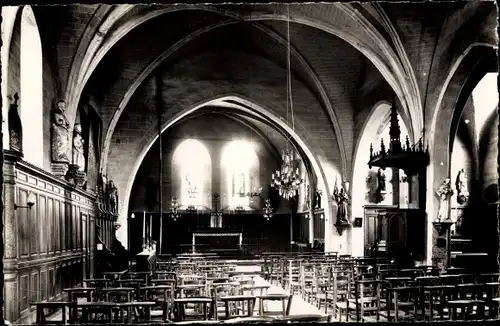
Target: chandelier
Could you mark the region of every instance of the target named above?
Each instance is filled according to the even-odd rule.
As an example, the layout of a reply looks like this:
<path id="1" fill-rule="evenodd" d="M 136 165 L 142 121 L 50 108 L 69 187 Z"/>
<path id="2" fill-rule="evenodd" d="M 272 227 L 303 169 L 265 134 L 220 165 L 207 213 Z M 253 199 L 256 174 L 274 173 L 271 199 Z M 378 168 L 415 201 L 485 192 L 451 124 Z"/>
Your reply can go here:
<path id="1" fill-rule="evenodd" d="M 294 169 L 294 154 L 292 150 L 286 149 L 283 151 L 282 158 L 283 162 L 281 168 L 275 172 L 272 176 L 272 181 L 271 186 L 278 189 L 280 196 L 287 199 L 297 196 L 299 187 L 303 181 L 300 177 L 298 168 Z"/>
<path id="2" fill-rule="evenodd" d="M 288 140 L 287 138 L 286 148 L 282 154 L 282 163 L 281 168 L 272 175 L 272 179 L 271 186 L 278 189 L 279 195 L 286 199 L 294 198 L 298 194 L 298 190 L 303 181 L 300 177 L 299 173 L 299 169 L 294 167 L 295 155 L 293 150 L 289 148 Z M 289 13 L 288 11 L 287 30 L 288 39 L 287 60 L 287 123 L 288 121 L 288 110 L 290 107 L 292 124 L 292 131 L 294 131 L 294 123 L 293 104 L 291 92 L 291 75 L 290 52 L 290 28 Z"/>
<path id="3" fill-rule="evenodd" d="M 180 216 L 179 211 L 178 212 L 180 206 L 177 198 L 175 197 L 173 197 L 171 201 L 170 210 L 170 215 L 173 219 L 175 221 Z"/>
<path id="4" fill-rule="evenodd" d="M 270 199 L 269 198 L 265 200 L 265 206 L 263 210 L 263 215 L 266 220 L 268 220 L 272 217 L 273 213 L 273 210 L 270 203 Z"/>

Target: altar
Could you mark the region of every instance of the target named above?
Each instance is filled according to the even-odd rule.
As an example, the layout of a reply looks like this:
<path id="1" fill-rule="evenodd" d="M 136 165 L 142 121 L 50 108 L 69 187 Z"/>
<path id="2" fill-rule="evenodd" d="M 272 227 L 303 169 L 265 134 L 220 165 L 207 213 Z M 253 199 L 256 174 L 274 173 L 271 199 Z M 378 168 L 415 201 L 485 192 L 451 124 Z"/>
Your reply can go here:
<path id="1" fill-rule="evenodd" d="M 192 252 L 195 253 L 198 251 L 234 251 L 242 249 L 243 235 L 242 230 L 236 230 L 221 228 L 210 228 L 206 229 L 199 229 L 192 232 Z"/>

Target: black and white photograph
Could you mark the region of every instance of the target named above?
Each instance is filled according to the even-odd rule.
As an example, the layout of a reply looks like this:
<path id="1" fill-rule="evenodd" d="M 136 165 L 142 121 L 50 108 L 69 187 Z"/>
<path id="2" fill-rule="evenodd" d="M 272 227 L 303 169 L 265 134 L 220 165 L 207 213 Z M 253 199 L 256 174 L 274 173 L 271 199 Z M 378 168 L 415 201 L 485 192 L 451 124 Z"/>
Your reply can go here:
<path id="1" fill-rule="evenodd" d="M 2 285 L 2 320 L 5 325 L 95 324 L 178 325 L 325 323 L 478 322 L 500 322 L 499 223 L 499 169 L 498 10 L 496 1 L 467 0 L 459 1 L 268 2 L 28 3 L 1 4 L 1 142 Z"/>

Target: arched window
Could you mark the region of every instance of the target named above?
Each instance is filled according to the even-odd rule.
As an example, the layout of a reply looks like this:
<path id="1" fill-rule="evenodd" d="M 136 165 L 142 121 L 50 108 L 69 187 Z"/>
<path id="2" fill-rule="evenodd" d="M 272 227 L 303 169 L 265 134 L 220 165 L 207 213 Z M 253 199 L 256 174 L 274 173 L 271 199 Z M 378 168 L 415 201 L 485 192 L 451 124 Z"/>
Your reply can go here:
<path id="1" fill-rule="evenodd" d="M 210 194 L 212 190 L 212 173 L 211 158 L 207 149 L 199 140 L 189 139 L 180 143 L 174 152 L 172 160 L 173 192 L 174 196 L 179 197 L 180 203 L 183 206 L 195 205 L 200 210 L 203 206 L 211 208 Z"/>
<path id="2" fill-rule="evenodd" d="M 221 166 L 223 185 L 223 194 L 227 196 L 227 200 L 226 204 L 232 208 L 243 206 L 246 210 L 250 205 L 250 198 L 247 194 L 251 192 L 255 192 L 260 187 L 259 174 L 259 160 L 251 143 L 243 140 L 231 141 L 222 151 Z"/>
<path id="3" fill-rule="evenodd" d="M 492 115 L 498 106 L 499 101 L 498 86 L 497 82 L 498 74 L 497 72 L 493 73 L 487 73 L 475 87 L 472 93 L 472 98 L 474 106 L 474 116 L 477 141 L 483 129 L 487 119 Z"/>
<path id="4" fill-rule="evenodd" d="M 41 41 L 35 17 L 31 7 L 25 6 L 22 11 L 21 24 L 20 81 L 20 113 L 23 130 L 24 130 L 22 144 L 24 159 L 32 164 L 43 167 L 43 105 L 42 50 Z"/>

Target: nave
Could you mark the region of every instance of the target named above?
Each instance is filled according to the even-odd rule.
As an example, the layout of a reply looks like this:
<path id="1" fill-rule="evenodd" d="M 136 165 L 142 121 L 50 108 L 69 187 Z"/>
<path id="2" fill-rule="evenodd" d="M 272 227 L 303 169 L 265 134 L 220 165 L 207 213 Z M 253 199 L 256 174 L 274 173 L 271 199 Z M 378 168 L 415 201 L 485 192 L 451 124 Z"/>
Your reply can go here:
<path id="1" fill-rule="evenodd" d="M 493 1 L 371 2 L 236 4 L 70 4 L 54 6 L 24 5 L 2 7 L 0 165 L 2 169 L 0 211 L 3 228 L 3 322 L 12 324 L 75 323 L 180 323 L 195 319 L 207 323 L 309 321 L 363 321 L 494 320 L 497 313 L 499 248 L 499 126 L 497 8 Z M 280 311 L 267 316 L 261 309 Z"/>
<path id="2" fill-rule="evenodd" d="M 259 260 L 219 260 L 212 255 L 196 254 L 186 254 L 173 258 L 162 259 L 153 257 L 147 270 L 138 269 L 135 261 L 131 260 L 128 269 L 120 272 L 105 272 L 97 278 L 85 279 L 83 285 L 62 290 L 68 295 L 64 301 L 31 303 L 37 308 L 35 324 L 61 323 L 65 324 L 86 323 L 139 324 L 148 323 L 186 324 L 315 322 L 381 322 L 491 320 L 498 318 L 500 300 L 499 293 L 499 273 L 471 274 L 460 268 L 450 268 L 442 273 L 435 267 L 422 265 L 407 269 L 396 268 L 392 262 L 366 257 L 353 257 L 336 253 L 318 254 L 267 253 Z"/>

